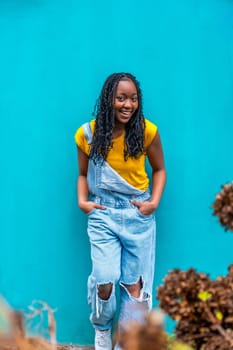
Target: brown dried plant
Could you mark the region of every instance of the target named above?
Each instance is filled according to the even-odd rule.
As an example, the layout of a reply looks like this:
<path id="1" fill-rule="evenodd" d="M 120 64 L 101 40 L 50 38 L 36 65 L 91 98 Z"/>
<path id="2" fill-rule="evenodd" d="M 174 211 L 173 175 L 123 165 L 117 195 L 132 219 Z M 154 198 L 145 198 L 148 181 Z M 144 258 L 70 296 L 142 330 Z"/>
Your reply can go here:
<path id="1" fill-rule="evenodd" d="M 222 191 L 216 194 L 215 200 L 212 206 L 214 211 L 213 210 L 213 215 L 217 216 L 221 225 L 225 228 L 226 232 L 228 230 L 233 231 L 233 183 L 228 183 L 226 184 L 221 186 L 222 190 Z"/>
<path id="2" fill-rule="evenodd" d="M 185 271 L 177 269 L 172 270 L 169 274 L 165 276 L 164 284 L 159 287 L 157 295 L 160 302 L 159 306 L 173 319 L 177 321 L 175 332 L 177 338 L 193 346 L 198 350 L 228 350 L 233 349 L 233 264 L 228 267 L 228 275 L 219 277 L 215 280 L 210 280 L 209 276 L 203 273 L 199 273 L 192 269 Z"/>
<path id="3" fill-rule="evenodd" d="M 11 349 L 18 350 L 56 350 L 56 325 L 53 313 L 55 312 L 45 303 L 41 301 L 33 303 L 29 308 L 29 312 L 25 314 L 14 311 L 3 298 L 0 298 L 0 350 L 7 350 Z M 45 314 L 47 314 L 48 333 L 50 338 L 50 341 L 39 335 L 33 336 L 28 335 L 27 328 L 27 323 L 38 317 L 38 321 L 37 325 L 42 323 Z M 23 321 L 26 320 L 26 323 Z"/>
<path id="4" fill-rule="evenodd" d="M 173 319 L 177 321 L 175 332 L 177 338 L 192 345 L 198 350 L 233 350 L 233 264 L 228 267 L 228 275 L 212 280 L 204 273 L 198 273 L 195 269 L 191 268 L 186 271 L 175 269 L 166 275 L 164 280 L 164 284 L 159 287 L 157 295 L 160 302 L 159 306 Z M 213 215 L 217 216 L 221 225 L 227 230 L 233 231 L 233 183 L 222 185 L 222 191 L 218 193 L 212 206 L 214 210 Z"/>
<path id="5" fill-rule="evenodd" d="M 121 348 L 125 350 L 165 350 L 167 343 L 167 337 L 164 331 L 158 316 L 159 315 L 157 312 L 153 312 L 145 318 L 145 322 L 137 323 L 139 322 L 130 322 L 126 328 L 122 329 L 119 333 L 119 337 L 118 341 Z"/>
<path id="6" fill-rule="evenodd" d="M 146 316 L 144 322 L 139 323 L 137 322 L 132 322 L 128 324 L 126 328 L 120 331 L 118 337 L 117 341 L 123 350 L 192 350 L 192 348 L 182 342 L 178 341 L 174 339 L 170 339 L 164 330 L 162 313 L 154 310 Z"/>

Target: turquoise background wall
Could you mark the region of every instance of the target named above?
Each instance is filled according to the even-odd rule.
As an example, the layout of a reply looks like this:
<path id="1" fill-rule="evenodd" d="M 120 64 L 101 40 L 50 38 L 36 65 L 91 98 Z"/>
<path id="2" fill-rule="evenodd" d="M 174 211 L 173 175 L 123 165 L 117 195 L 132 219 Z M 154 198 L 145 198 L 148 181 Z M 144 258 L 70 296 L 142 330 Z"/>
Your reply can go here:
<path id="1" fill-rule="evenodd" d="M 71 0 L 0 0 L 0 7 L 0 177 L 0 290 L 14 307 L 24 309 L 35 299 L 45 300 L 53 307 L 58 309 L 56 313 L 58 341 L 63 342 L 92 343 L 93 332 L 88 320 L 89 309 L 86 303 L 86 280 L 90 270 L 89 247 L 85 229 L 87 220 L 77 207 L 76 190 L 77 165 L 76 152 L 73 136 L 76 128 L 89 118 L 103 82 L 107 75 L 115 71 L 130 71 L 140 80 L 144 94 L 145 115 L 158 124 L 164 147 L 168 177 L 166 189 L 157 216 L 157 252 L 155 287 L 160 284 L 164 275 L 174 267 L 185 269 L 191 266 L 215 276 L 226 273 L 228 264 L 232 262 L 233 235 L 225 234 L 212 215 L 211 205 L 222 184 L 233 179 L 232 142 L 233 118 L 233 1 L 227 0 L 158 0 L 79 1 Z"/>

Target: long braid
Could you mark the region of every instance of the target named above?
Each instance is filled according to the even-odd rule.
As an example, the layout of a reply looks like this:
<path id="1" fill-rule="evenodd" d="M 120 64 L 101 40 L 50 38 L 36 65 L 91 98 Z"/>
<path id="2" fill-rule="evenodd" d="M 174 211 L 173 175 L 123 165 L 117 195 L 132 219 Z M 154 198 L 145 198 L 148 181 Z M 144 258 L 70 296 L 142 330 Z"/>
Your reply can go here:
<path id="1" fill-rule="evenodd" d="M 115 114 L 113 104 L 118 83 L 122 80 L 132 80 L 136 87 L 138 96 L 138 108 L 126 126 L 124 157 L 125 161 L 129 157 L 139 157 L 144 151 L 144 135 L 145 123 L 142 108 L 142 93 L 138 82 L 134 76 L 128 73 L 114 73 L 107 78 L 103 86 L 99 99 L 98 99 L 95 107 L 96 121 L 90 153 L 90 158 L 95 161 L 99 157 L 106 160 L 109 151 L 112 147 L 112 138 L 115 121 Z"/>

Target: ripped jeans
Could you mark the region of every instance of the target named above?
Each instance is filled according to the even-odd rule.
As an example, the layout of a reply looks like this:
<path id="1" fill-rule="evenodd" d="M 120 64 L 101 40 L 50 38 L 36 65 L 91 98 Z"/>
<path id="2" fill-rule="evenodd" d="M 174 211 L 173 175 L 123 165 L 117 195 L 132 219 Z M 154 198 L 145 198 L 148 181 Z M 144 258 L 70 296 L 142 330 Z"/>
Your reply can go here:
<path id="1" fill-rule="evenodd" d="M 154 215 L 145 216 L 139 212 L 138 208 L 131 204 L 130 199 L 135 198 L 139 201 L 147 200 L 148 195 L 146 192 L 142 195 L 137 196 L 121 195 L 120 201 L 112 197 L 110 202 L 102 200 L 98 203 L 108 206 L 105 210 L 95 209 L 88 214 L 88 233 L 91 246 L 92 272 L 88 279 L 88 301 L 92 311 L 90 319 L 94 327 L 103 330 L 111 328 L 116 308 L 115 286 L 119 281 L 120 289 L 120 304 L 119 327 L 123 326 L 128 320 L 140 320 L 145 312 L 151 309 L 152 301 L 152 288 L 154 271 L 155 247 L 155 220 Z M 110 297 L 106 300 L 101 299 L 98 295 L 98 285 L 112 284 L 112 289 Z M 131 296 L 125 285 L 133 285 L 139 281 L 141 281 L 142 288 L 139 299 Z M 98 202 L 99 197 L 93 199 Z"/>
<path id="2" fill-rule="evenodd" d="M 127 182 L 105 161 L 98 159 L 95 162 L 89 158 L 87 179 L 90 196 L 90 200 L 106 206 L 106 210 L 96 209 L 92 210 L 88 215 L 88 233 L 91 247 L 92 271 L 88 279 L 88 301 L 92 311 L 90 319 L 94 327 L 102 330 L 106 330 L 111 328 L 116 308 L 115 286 L 119 281 L 120 287 L 120 303 L 119 326 L 130 320 L 140 320 L 145 310 L 150 310 L 152 305 L 152 288 L 154 272 L 155 248 L 155 219 L 154 214 L 146 216 L 140 213 L 139 209 L 131 203 L 132 199 L 143 202 L 150 200 L 150 191 L 139 190 Z M 107 300 L 100 298 L 98 294 L 98 286 L 108 284 L 112 285 L 111 294 Z M 141 283 L 141 291 L 139 299 L 131 296 L 125 285 L 133 285 L 140 281 Z M 83 128 L 88 144 L 92 143 L 92 131 L 89 123 L 84 123 Z"/>

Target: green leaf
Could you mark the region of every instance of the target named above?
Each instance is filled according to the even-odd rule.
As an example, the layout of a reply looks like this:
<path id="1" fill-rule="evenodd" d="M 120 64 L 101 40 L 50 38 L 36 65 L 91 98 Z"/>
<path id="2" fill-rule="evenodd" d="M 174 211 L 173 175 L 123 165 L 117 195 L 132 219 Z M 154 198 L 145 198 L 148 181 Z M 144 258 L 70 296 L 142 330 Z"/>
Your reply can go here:
<path id="1" fill-rule="evenodd" d="M 198 299 L 200 299 L 202 301 L 206 301 L 212 297 L 212 294 L 210 292 L 206 291 L 202 291 L 198 293 Z"/>
<path id="2" fill-rule="evenodd" d="M 223 319 L 223 315 L 220 311 L 216 311 L 215 313 L 215 317 L 220 321 Z"/>
<path id="3" fill-rule="evenodd" d="M 176 336 L 175 333 L 171 333 L 167 335 L 169 340 L 171 340 L 175 339 Z"/>
<path id="4" fill-rule="evenodd" d="M 168 346 L 167 350 L 195 350 L 192 347 L 187 344 L 184 343 L 176 340 L 175 341 L 171 341 L 168 345 Z"/>

